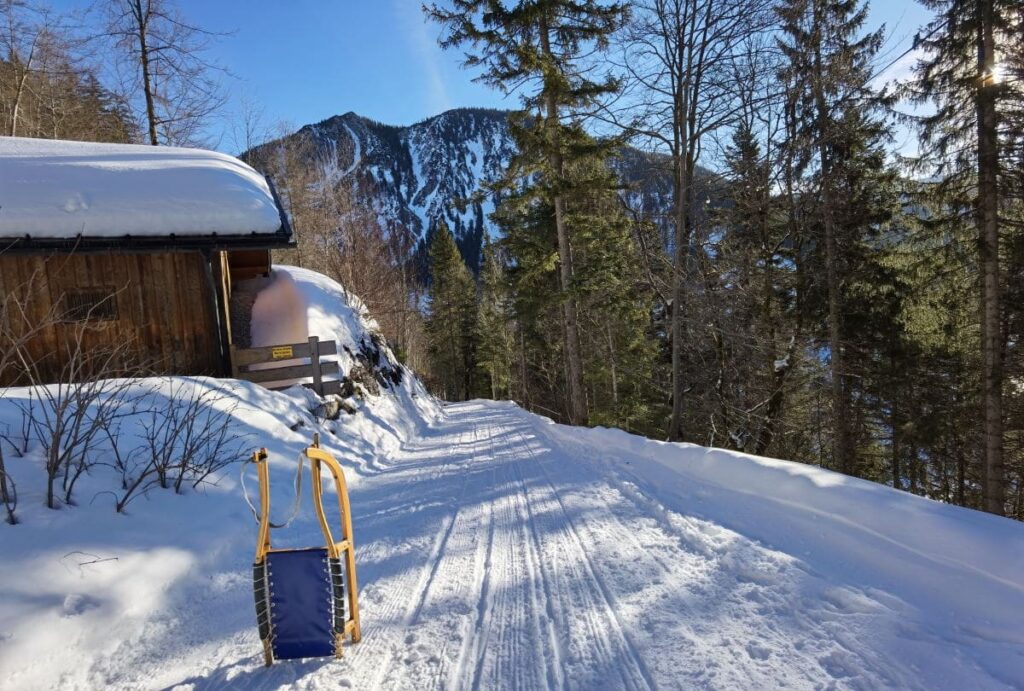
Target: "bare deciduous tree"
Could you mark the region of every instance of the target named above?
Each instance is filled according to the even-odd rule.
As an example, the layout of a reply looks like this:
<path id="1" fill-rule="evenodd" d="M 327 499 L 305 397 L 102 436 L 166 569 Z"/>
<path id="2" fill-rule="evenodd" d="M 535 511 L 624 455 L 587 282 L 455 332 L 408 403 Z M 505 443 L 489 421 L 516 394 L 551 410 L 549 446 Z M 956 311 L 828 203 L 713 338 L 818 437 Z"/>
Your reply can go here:
<path id="1" fill-rule="evenodd" d="M 105 28 L 103 37 L 112 41 L 119 56 L 119 63 L 126 92 L 138 98 L 146 126 L 146 138 L 150 144 L 184 145 L 202 141 L 202 129 L 210 117 L 223 107 L 225 100 L 218 78 L 225 70 L 205 57 L 211 41 L 223 35 L 200 27 L 187 21 L 172 0 L 104 0 L 99 4 L 104 14 Z"/>
<path id="2" fill-rule="evenodd" d="M 695 218 L 695 173 L 708 136 L 728 124 L 736 115 L 738 104 L 734 97 L 735 63 L 744 53 L 745 41 L 768 26 L 770 3 L 764 0 L 645 0 L 636 4 L 633 21 L 626 37 L 623 63 L 630 86 L 615 107 L 622 108 L 615 120 L 633 134 L 669 152 L 673 169 L 674 231 L 670 242 L 673 258 L 671 304 L 672 378 L 672 413 L 667 435 L 670 440 L 682 440 L 685 388 L 682 353 L 686 345 L 685 323 L 686 287 L 690 277 L 691 244 Z"/>

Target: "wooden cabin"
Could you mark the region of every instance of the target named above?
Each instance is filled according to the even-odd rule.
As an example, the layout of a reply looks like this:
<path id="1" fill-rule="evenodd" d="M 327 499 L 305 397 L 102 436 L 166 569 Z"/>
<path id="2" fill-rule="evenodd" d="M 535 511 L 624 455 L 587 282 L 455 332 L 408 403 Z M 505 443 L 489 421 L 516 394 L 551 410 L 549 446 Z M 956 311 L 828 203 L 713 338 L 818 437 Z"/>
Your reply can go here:
<path id="1" fill-rule="evenodd" d="M 230 374 L 231 290 L 240 281 L 270 274 L 270 250 L 293 246 L 292 232 L 277 195 L 265 177 L 235 158 L 214 152 L 181 148 L 102 144 L 0 137 L 0 301 L 18 300 L 18 310 L 8 310 L 7 333 L 15 338 L 35 330 L 23 348 L 43 381 L 57 381 L 78 338 L 87 350 L 117 352 L 125 367 L 142 366 L 153 373 L 224 375 Z M 0 386 L 24 382 L 23 369 L 0 372 Z"/>

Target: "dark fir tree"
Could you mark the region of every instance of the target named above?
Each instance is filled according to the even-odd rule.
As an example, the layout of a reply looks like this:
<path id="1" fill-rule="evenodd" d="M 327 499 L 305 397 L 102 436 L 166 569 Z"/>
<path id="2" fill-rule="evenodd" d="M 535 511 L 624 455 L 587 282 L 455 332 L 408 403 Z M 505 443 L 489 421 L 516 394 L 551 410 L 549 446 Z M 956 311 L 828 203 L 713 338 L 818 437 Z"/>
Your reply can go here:
<path id="1" fill-rule="evenodd" d="M 448 400 L 465 400 L 473 393 L 476 343 L 476 287 L 473 279 L 446 224 L 442 221 L 438 225 L 430 247 L 430 263 L 431 281 L 428 293 L 428 316 L 426 326 L 432 380 L 438 393 Z"/>
<path id="2" fill-rule="evenodd" d="M 625 5 L 587 0 L 521 0 L 512 4 L 499 0 L 452 0 L 444 6 L 433 4 L 427 7 L 428 14 L 445 28 L 443 47 L 470 46 L 473 51 L 465 60 L 468 67 L 484 69 L 481 80 L 506 92 L 519 88 L 523 95 L 524 109 L 518 116 L 523 135 L 531 137 L 530 155 L 539 152 L 544 165 L 537 171 L 543 180 L 544 192 L 551 209 L 556 230 L 568 407 L 568 419 L 575 424 L 587 424 L 588 415 L 580 340 L 578 303 L 572 289 L 575 274 L 571 234 L 566 222 L 566 168 L 572 116 L 618 88 L 613 80 L 596 80 L 589 75 L 595 53 L 606 48 L 609 36 L 622 25 L 626 17 Z"/>
<path id="3" fill-rule="evenodd" d="M 515 343 L 511 297 L 502 250 L 486 237 L 482 253 L 480 277 L 478 324 L 479 328 L 479 342 L 477 356 L 477 364 L 483 375 L 483 381 L 492 400 L 510 398 L 515 354 Z"/>
<path id="4" fill-rule="evenodd" d="M 610 153 L 605 145 L 576 128 L 566 130 L 573 154 L 565 164 L 565 224 L 573 238 L 575 274 L 571 287 L 577 303 L 584 379 L 592 422 L 648 432 L 664 427 L 659 402 L 665 395 L 653 382 L 658 350 L 651 327 L 654 298 L 649 284 L 644 279 L 632 222 L 623 213 L 617 181 L 608 164 Z M 530 176 L 520 176 L 506 193 L 495 215 L 504 233 L 502 245 L 507 252 L 516 326 L 520 335 L 516 343 L 523 397 L 534 409 L 557 412 L 568 407 L 559 383 L 564 366 L 562 341 L 550 337 L 560 329 L 562 317 L 558 267 L 557 230 L 543 184 Z"/>
<path id="5" fill-rule="evenodd" d="M 946 215 L 973 214 L 977 244 L 983 433 L 982 438 L 983 458 L 982 479 L 985 510 L 1002 515 L 1006 509 L 1004 454 L 1004 357 L 1007 345 L 1003 327 L 1004 313 L 1002 296 L 1005 289 L 1001 276 L 1000 245 L 1006 230 L 999 211 L 1006 206 L 1010 184 L 1006 177 L 1008 169 L 1019 167 L 1019 155 L 1014 150 L 1010 113 L 1020 107 L 1020 92 L 1001 78 L 999 61 L 1012 62 L 1021 49 L 1020 28 L 1021 4 L 1016 0 L 921 0 L 937 16 L 918 36 L 926 57 L 918 62 L 912 93 L 918 101 L 935 105 L 935 112 L 921 120 L 923 149 L 933 153 L 925 162 L 941 180 L 946 194 Z"/>
<path id="6" fill-rule="evenodd" d="M 859 472 L 851 401 L 853 384 L 848 359 L 850 327 L 844 323 L 848 306 L 844 302 L 850 279 L 864 266 L 864 240 L 889 219 L 893 206 L 892 173 L 886 167 L 883 145 L 890 136 L 880 110 L 888 101 L 870 88 L 872 61 L 883 43 L 882 30 L 862 35 L 868 5 L 850 0 L 786 0 L 778 10 L 784 29 L 779 44 L 786 61 L 781 81 L 792 85 L 796 140 L 789 144 L 797 148 L 797 168 L 810 178 L 818 198 L 812 213 L 820 271 L 825 279 L 822 294 L 826 329 L 824 350 L 829 360 L 831 396 L 831 461 L 834 468 L 848 474 Z"/>

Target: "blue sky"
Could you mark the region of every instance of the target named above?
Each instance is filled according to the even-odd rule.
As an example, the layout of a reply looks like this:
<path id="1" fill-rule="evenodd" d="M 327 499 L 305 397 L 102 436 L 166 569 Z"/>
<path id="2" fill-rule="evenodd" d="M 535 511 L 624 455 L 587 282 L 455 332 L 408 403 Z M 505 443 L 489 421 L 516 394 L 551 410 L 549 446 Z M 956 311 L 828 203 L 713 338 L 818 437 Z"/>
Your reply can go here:
<path id="1" fill-rule="evenodd" d="M 296 127 L 349 111 L 391 124 L 410 124 L 450 108 L 464 106 L 514 107 L 517 102 L 472 81 L 473 75 L 460 68 L 461 57 L 457 52 L 441 50 L 437 45 L 438 27 L 424 21 L 419 0 L 177 0 L 187 19 L 212 30 L 234 32 L 216 42 L 209 56 L 230 70 L 233 76 L 225 80 L 232 112 L 237 112 L 244 100 L 260 104 L 267 127 L 283 122 Z M 930 15 L 912 0 L 876 0 L 872 3 L 869 30 L 886 22 L 891 37 L 887 49 L 893 58 L 911 44 L 912 36 Z M 218 126 L 219 149 L 233 151 L 233 141 L 227 126 Z M 87 4 L 86 0 L 52 0 L 60 8 L 80 8 Z M 889 78 L 903 71 L 911 62 L 907 59 L 884 75 Z"/>
<path id="2" fill-rule="evenodd" d="M 293 0 L 207 1 L 183 0 L 180 7 L 194 20 L 206 26 L 236 32 L 221 40 L 213 55 L 239 78 L 233 89 L 264 105 L 270 121 L 285 120 L 301 125 L 350 111 L 391 124 L 409 124 L 452 107 L 476 105 L 510 105 L 500 95 L 471 81 L 471 75 L 460 68 L 457 54 L 443 51 L 437 45 L 438 28 L 424 21 L 419 0 Z"/>

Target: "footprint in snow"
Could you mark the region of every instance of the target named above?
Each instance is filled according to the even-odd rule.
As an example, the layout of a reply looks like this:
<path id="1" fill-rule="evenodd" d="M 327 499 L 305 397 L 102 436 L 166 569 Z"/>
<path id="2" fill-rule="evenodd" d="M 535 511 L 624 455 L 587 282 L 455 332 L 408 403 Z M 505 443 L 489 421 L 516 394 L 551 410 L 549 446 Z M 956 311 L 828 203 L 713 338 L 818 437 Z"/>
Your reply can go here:
<path id="1" fill-rule="evenodd" d="M 64 600 L 62 608 L 62 615 L 65 617 L 71 617 L 80 615 L 89 610 L 99 607 L 100 602 L 90 596 L 82 594 L 69 594 Z"/>
<path id="2" fill-rule="evenodd" d="M 766 660 L 771 656 L 772 652 L 769 648 L 753 643 L 748 643 L 746 646 L 746 651 L 751 658 L 757 660 Z"/>

